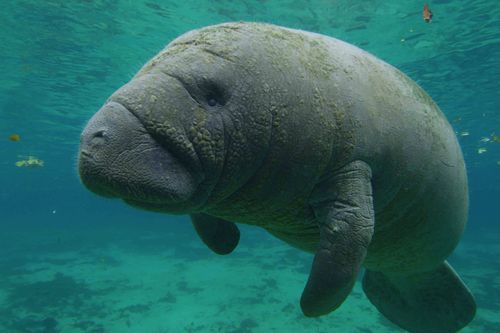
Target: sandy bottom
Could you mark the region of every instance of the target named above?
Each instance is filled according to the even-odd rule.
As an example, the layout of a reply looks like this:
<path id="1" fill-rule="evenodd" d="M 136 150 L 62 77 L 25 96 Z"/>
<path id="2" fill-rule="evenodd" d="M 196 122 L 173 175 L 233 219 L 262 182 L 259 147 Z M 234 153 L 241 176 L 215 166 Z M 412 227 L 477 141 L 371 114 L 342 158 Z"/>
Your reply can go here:
<path id="1" fill-rule="evenodd" d="M 193 332 L 253 333 L 262 332 L 402 332 L 379 314 L 363 294 L 359 281 L 345 303 L 334 313 L 318 319 L 305 318 L 300 311 L 299 298 L 307 278 L 312 257 L 290 247 L 254 228 L 243 228 L 242 240 L 235 252 L 228 256 L 213 255 L 187 227 L 176 233 L 163 229 L 143 231 L 138 225 L 118 230 L 104 227 L 100 230 L 30 230 L 30 234 L 20 231 L 11 231 L 0 238 L 3 255 L 0 259 L 0 332 L 11 333 L 23 332 L 36 333 L 71 332 L 99 333 L 104 332 L 142 332 L 146 333 Z M 479 305 L 476 319 L 463 332 L 500 332 L 500 267 L 497 263 L 500 256 L 499 233 L 483 232 L 480 241 L 474 234 L 466 237 L 450 260 L 473 291 Z"/>

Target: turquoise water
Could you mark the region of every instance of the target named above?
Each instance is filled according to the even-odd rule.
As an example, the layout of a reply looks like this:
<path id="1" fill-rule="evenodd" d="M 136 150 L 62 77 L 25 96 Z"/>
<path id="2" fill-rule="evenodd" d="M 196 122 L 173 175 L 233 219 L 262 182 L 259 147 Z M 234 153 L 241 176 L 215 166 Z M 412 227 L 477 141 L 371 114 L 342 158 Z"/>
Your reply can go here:
<path id="1" fill-rule="evenodd" d="M 77 176 L 76 161 L 80 133 L 86 122 L 112 92 L 128 81 L 143 64 L 175 37 L 189 30 L 226 21 L 262 21 L 326 34 L 357 45 L 399 68 L 422 86 L 439 105 L 455 129 L 465 155 L 470 185 L 470 205 L 469 223 L 463 240 L 450 260 L 476 296 L 478 307 L 476 318 L 463 332 L 500 332 L 500 265 L 497 260 L 500 253 L 500 143 L 492 139 L 500 135 L 500 3 L 496 0 L 472 1 L 438 0 L 428 2 L 434 14 L 431 24 L 424 23 L 421 15 L 423 3 L 419 1 L 308 1 L 302 0 L 220 1 L 63 1 L 3 1 L 0 13 L 0 154 L 0 332 L 389 332 L 403 332 L 376 312 L 357 285 L 346 303 L 336 313 L 317 319 L 306 319 L 301 314 L 298 301 L 308 275 L 311 257 L 288 246 L 255 228 L 243 226 L 241 244 L 229 257 L 218 257 L 205 248 L 197 238 L 186 217 L 155 214 L 136 210 L 116 201 L 99 198 L 83 188 Z M 43 167 L 33 168 L 16 167 L 15 162 L 34 156 L 44 161 Z M 8 139 L 14 132 L 22 138 L 17 143 Z"/>

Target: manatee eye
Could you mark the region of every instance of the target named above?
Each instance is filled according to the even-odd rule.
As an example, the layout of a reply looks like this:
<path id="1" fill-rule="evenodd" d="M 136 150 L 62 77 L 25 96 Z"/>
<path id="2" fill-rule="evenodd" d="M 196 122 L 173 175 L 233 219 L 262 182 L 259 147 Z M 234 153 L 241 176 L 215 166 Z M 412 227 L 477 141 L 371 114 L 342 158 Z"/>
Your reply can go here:
<path id="1" fill-rule="evenodd" d="M 217 105 L 218 104 L 216 99 L 212 96 L 209 96 L 207 100 L 207 104 L 212 107 Z"/>
<path id="2" fill-rule="evenodd" d="M 203 89 L 205 92 L 205 102 L 209 107 L 224 106 L 226 103 L 228 96 L 227 97 L 227 92 L 218 85 L 212 82 L 210 82 L 206 84 L 205 89 Z"/>

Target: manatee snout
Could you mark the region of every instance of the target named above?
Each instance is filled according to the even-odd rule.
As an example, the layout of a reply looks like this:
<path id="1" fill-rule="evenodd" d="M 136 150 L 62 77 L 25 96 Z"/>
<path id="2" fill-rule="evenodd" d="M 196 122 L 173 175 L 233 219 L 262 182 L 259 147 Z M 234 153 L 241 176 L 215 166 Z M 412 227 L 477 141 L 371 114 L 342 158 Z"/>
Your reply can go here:
<path id="1" fill-rule="evenodd" d="M 197 186 L 197 182 L 193 176 L 174 155 L 152 137 L 138 117 L 123 105 L 113 101 L 109 101 L 91 118 L 81 135 L 80 149 L 78 167 L 81 180 L 88 189 L 101 196 L 122 198 L 127 203 L 141 208 L 160 211 L 183 208 L 177 204 L 185 202 L 190 199 Z"/>
<path id="2" fill-rule="evenodd" d="M 82 157 L 87 157 L 95 161 L 107 159 L 117 150 L 115 149 L 127 143 L 130 137 L 131 131 L 145 132 L 144 128 L 137 118 L 122 105 L 115 102 L 110 102 L 103 106 L 90 120 L 81 135 L 80 142 L 80 151 Z"/>
<path id="3" fill-rule="evenodd" d="M 91 118 L 81 135 L 80 142 L 80 148 L 78 166 L 81 179 L 85 186 L 92 191 L 100 195 L 107 196 L 115 196 L 109 186 L 102 186 L 101 184 L 111 185 L 112 181 L 107 167 L 109 161 L 116 158 L 117 148 L 126 141 L 126 136 L 123 132 L 123 128 L 133 127 L 140 128 L 141 126 L 137 119 L 127 112 L 123 106 L 117 103 L 108 103 Z M 112 122 L 120 115 L 119 121 L 123 124 L 127 121 L 127 126 L 118 126 Z"/>

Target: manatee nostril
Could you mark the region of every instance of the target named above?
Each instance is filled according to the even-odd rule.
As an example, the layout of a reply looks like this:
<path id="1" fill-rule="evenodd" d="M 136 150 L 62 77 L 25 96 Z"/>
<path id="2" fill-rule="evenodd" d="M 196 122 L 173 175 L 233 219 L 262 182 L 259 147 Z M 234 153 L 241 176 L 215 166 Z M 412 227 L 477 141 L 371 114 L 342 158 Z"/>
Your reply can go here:
<path id="1" fill-rule="evenodd" d="M 87 158 L 91 158 L 92 156 L 90 152 L 84 149 L 81 149 L 80 151 L 80 155 L 83 157 Z"/>
<path id="2" fill-rule="evenodd" d="M 107 141 L 109 136 L 108 135 L 107 131 L 104 129 L 100 129 L 102 130 L 98 130 L 91 134 L 89 142 L 92 145 L 100 145 L 106 142 Z"/>
<path id="3" fill-rule="evenodd" d="M 93 134 L 93 138 L 104 138 L 108 135 L 106 135 L 106 131 L 104 130 L 99 130 Z"/>

